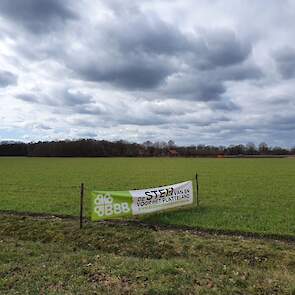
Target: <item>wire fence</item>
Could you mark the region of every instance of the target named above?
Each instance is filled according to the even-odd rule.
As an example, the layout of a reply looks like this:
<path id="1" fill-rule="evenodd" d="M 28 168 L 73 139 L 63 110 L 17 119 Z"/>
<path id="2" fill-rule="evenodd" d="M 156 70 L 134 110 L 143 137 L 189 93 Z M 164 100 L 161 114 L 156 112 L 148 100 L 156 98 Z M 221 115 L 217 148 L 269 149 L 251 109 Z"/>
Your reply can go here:
<path id="1" fill-rule="evenodd" d="M 89 215 L 90 205 L 90 199 L 91 193 L 94 189 L 93 186 L 88 186 L 83 183 L 75 185 L 55 184 L 41 184 L 35 183 L 25 186 L 21 186 L 17 183 L 10 182 L 8 183 L 0 183 L 0 212 L 22 212 L 35 214 L 37 213 L 70 216 L 80 216 L 81 219 L 84 210 L 85 215 Z M 194 189 L 199 189 L 198 181 L 196 186 L 194 183 Z M 137 187 L 130 190 L 144 189 Z M 167 186 L 167 184 L 165 183 L 158 187 Z M 199 200 L 197 197 L 197 205 L 199 205 Z"/>

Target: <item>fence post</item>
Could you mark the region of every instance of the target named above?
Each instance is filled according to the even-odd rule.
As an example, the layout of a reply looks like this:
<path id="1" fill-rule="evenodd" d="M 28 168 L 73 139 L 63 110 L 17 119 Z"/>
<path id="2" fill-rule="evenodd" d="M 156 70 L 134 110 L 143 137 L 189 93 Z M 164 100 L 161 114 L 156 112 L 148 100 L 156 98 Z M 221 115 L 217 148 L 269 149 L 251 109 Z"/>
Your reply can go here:
<path id="1" fill-rule="evenodd" d="M 196 192 L 197 206 L 199 206 L 199 186 L 198 175 L 196 171 Z"/>
<path id="2" fill-rule="evenodd" d="M 83 223 L 83 207 L 84 191 L 84 183 L 81 183 L 80 190 L 80 229 L 82 229 Z"/>

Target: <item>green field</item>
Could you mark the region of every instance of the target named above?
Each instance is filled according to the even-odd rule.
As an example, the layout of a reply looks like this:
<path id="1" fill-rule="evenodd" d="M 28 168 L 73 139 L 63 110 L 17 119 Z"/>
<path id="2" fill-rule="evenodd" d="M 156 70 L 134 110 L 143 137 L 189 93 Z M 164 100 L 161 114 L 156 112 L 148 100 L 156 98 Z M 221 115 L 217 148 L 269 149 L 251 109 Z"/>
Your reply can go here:
<path id="1" fill-rule="evenodd" d="M 144 294 L 156 295 L 219 294 L 278 294 L 295 295 L 295 256 L 294 245 L 276 241 L 266 241 L 208 235 L 194 235 L 187 231 L 153 230 L 149 228 L 132 225 L 88 224 L 82 231 L 78 229 L 76 221 L 51 218 L 46 219 L 6 216 L 1 215 L 0 222 L 0 294 Z"/>
<path id="2" fill-rule="evenodd" d="M 200 193 L 201 207 L 189 210 L 153 215 L 145 217 L 146 221 L 164 224 L 183 225 L 209 229 L 218 229 L 273 234 L 290 235 L 295 236 L 295 158 L 273 159 L 211 159 L 189 158 L 24 158 L 0 158 L 0 210 L 8 210 L 38 212 L 78 215 L 79 201 L 79 183 L 85 182 L 87 198 L 92 189 L 101 189 L 122 190 L 138 188 L 146 188 L 193 179 L 197 170 L 200 177 Z"/>
<path id="3" fill-rule="evenodd" d="M 206 234 L 185 230 L 174 230 L 141 225 L 137 223 L 88 223 L 79 231 L 77 220 L 51 217 L 34 217 L 9 215 L 2 211 L 33 212 L 74 215 L 79 214 L 79 184 L 83 181 L 86 187 L 86 198 L 89 198 L 91 189 L 120 190 L 151 187 L 193 179 L 197 170 L 200 176 L 200 207 L 196 208 L 144 216 L 145 223 L 151 223 L 209 229 L 295 236 L 295 159 L 234 159 L 144 158 L 0 158 L 0 275 L 0 294 L 282 294 L 295 295 L 295 260 L 294 243 L 271 240 L 262 240 Z"/>

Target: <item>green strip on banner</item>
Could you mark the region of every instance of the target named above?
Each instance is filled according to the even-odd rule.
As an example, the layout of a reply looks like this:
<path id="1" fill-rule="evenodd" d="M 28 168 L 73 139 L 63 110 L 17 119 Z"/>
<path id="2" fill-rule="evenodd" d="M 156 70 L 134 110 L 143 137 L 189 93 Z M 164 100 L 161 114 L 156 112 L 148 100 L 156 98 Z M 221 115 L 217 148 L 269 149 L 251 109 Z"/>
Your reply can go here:
<path id="1" fill-rule="evenodd" d="M 91 202 L 92 202 L 91 219 L 93 221 L 97 221 L 101 220 L 112 219 L 122 217 L 128 217 L 132 216 L 132 197 L 129 191 L 93 191 L 91 194 L 92 197 Z"/>
<path id="2" fill-rule="evenodd" d="M 117 218 L 128 217 L 161 211 L 168 210 L 179 207 L 190 206 L 193 204 L 194 198 L 192 181 L 187 181 L 181 183 L 163 186 L 161 187 L 127 191 L 93 191 L 91 194 L 91 220 L 94 221 Z"/>

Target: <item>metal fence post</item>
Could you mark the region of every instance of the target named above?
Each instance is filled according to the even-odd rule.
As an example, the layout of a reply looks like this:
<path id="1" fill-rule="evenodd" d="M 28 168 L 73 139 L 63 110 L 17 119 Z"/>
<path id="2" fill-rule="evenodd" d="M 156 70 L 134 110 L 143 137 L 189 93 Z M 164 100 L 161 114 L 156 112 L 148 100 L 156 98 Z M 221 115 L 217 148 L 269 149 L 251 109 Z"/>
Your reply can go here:
<path id="1" fill-rule="evenodd" d="M 83 207 L 84 191 L 84 183 L 81 183 L 80 190 L 80 229 L 82 229 L 83 223 Z"/>
<path id="2" fill-rule="evenodd" d="M 199 206 L 199 186 L 198 175 L 196 172 L 196 194 L 197 206 Z"/>

